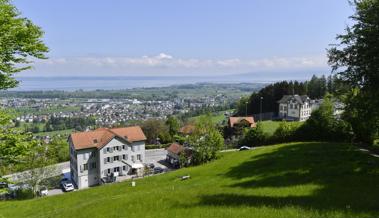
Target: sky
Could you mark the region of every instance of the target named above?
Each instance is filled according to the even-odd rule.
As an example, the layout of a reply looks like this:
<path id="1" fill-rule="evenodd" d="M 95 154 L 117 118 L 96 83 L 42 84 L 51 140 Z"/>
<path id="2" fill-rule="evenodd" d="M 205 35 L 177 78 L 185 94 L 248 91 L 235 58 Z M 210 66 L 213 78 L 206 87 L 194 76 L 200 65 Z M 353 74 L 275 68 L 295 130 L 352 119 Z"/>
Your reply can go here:
<path id="1" fill-rule="evenodd" d="M 335 40 L 336 35 L 343 33 L 346 26 L 350 22 L 348 17 L 353 14 L 353 9 L 346 0 L 185 0 L 140 0 L 136 1 L 126 0 L 101 1 L 97 0 L 68 0 L 62 1 L 40 0 L 14 0 L 13 2 L 21 13 L 43 29 L 45 33 L 43 40 L 50 49 L 47 60 L 34 60 L 33 69 L 18 74 L 25 77 L 50 76 L 199 76 L 268 75 L 280 77 L 296 75 L 306 77 L 313 73 L 329 73 L 330 69 L 327 64 L 326 50 Z"/>

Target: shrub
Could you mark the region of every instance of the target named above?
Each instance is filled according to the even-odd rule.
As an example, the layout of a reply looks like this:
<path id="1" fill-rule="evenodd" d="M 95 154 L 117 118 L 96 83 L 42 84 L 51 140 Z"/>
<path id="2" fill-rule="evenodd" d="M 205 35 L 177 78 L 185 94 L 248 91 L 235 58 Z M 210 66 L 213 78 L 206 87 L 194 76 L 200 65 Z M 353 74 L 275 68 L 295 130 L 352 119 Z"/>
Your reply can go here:
<path id="1" fill-rule="evenodd" d="M 274 143 L 279 143 L 292 141 L 296 141 L 297 139 L 298 130 L 299 128 L 302 124 L 297 122 L 290 122 L 282 121 L 279 126 L 274 133 L 271 139 L 271 142 Z"/>
<path id="2" fill-rule="evenodd" d="M 265 134 L 260 123 L 259 122 L 255 128 L 251 128 L 245 129 L 244 130 L 243 138 L 240 140 L 238 144 L 241 145 L 255 146 L 259 146 L 267 143 L 268 138 L 269 138 L 267 134 Z"/>

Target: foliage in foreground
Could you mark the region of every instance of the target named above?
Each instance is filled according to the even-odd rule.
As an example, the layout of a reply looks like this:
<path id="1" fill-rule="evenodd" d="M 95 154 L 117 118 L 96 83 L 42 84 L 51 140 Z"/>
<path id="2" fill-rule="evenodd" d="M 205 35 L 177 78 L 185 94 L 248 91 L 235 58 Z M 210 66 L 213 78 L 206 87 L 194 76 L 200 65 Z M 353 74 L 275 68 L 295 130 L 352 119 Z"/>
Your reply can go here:
<path id="1" fill-rule="evenodd" d="M 378 133 L 379 129 L 379 58 L 379 0 L 358 0 L 351 1 L 355 9 L 355 14 L 349 18 L 353 19 L 353 24 L 347 28 L 345 33 L 337 36 L 338 44 L 329 49 L 329 63 L 342 81 L 349 87 L 350 91 L 345 93 L 346 113 L 345 119 L 351 124 L 357 141 L 366 143 L 371 145 Z"/>
<path id="2" fill-rule="evenodd" d="M 163 175 L 136 180 L 136 187 L 132 187 L 129 182 L 108 185 L 56 196 L 24 201 L 0 202 L 0 215 L 7 217 L 116 217 L 124 216 L 133 217 L 259 217 L 267 218 L 290 217 L 366 218 L 379 217 L 379 212 L 377 206 L 377 197 L 379 193 L 379 160 L 346 144 L 320 143 L 293 143 L 281 145 L 271 146 L 248 151 L 223 153 L 221 158 L 211 163 L 195 167 L 186 168 Z M 191 179 L 182 181 L 177 177 L 190 174 Z"/>
<path id="3" fill-rule="evenodd" d="M 44 32 L 37 26 L 32 23 L 29 19 L 21 17 L 17 9 L 11 4 L 9 0 L 0 0 L 0 89 L 6 89 L 15 87 L 19 82 L 13 78 L 13 74 L 31 68 L 28 64 L 30 63 L 32 58 L 37 58 L 41 59 L 45 58 L 44 53 L 48 52 L 48 49 L 41 39 Z"/>

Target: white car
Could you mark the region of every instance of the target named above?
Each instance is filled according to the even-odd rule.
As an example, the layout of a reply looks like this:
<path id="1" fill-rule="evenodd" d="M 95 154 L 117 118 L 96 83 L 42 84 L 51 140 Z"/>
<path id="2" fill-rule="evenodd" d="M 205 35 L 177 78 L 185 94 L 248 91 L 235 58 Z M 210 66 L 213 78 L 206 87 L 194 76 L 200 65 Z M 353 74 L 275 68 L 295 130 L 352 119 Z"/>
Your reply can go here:
<path id="1" fill-rule="evenodd" d="M 43 188 L 42 186 L 39 192 L 40 196 L 47 196 L 48 195 L 48 191 L 47 187 L 43 186 Z"/>
<path id="2" fill-rule="evenodd" d="M 251 148 L 252 147 L 245 146 L 241 146 L 239 149 L 239 151 L 250 150 Z"/>
<path id="3" fill-rule="evenodd" d="M 61 180 L 61 186 L 63 190 L 63 191 L 67 192 L 72 191 L 74 190 L 74 186 L 71 182 L 71 181 L 65 178 Z"/>

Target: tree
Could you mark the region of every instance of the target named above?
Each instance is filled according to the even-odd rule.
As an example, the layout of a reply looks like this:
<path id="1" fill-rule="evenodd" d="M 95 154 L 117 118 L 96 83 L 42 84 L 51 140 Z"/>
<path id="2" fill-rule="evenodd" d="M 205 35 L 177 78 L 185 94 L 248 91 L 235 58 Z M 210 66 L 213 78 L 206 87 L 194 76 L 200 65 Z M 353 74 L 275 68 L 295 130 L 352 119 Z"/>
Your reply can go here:
<path id="1" fill-rule="evenodd" d="M 48 51 L 47 46 L 42 42 L 41 38 L 43 35 L 43 31 L 37 26 L 32 23 L 29 19 L 21 17 L 17 9 L 11 4 L 9 0 L 0 0 L 0 89 L 6 89 L 15 87 L 19 82 L 12 77 L 15 73 L 32 68 L 28 65 L 31 61 L 30 58 L 35 58 L 42 59 L 46 58 L 44 54 Z"/>
<path id="2" fill-rule="evenodd" d="M 167 120 L 166 121 L 166 125 L 168 126 L 169 132 L 172 138 L 173 137 L 178 133 L 180 127 L 180 123 L 179 123 L 178 119 L 173 116 L 169 116 Z"/>
<path id="3" fill-rule="evenodd" d="M 263 133 L 263 129 L 261 123 L 259 122 L 255 128 L 249 128 L 245 129 L 244 134 L 242 140 L 240 140 L 239 144 L 241 145 L 254 146 L 258 146 L 264 144 L 265 144 L 267 138 L 268 138 L 264 132 Z"/>
<path id="4" fill-rule="evenodd" d="M 205 163 L 217 158 L 217 152 L 224 147 L 224 140 L 221 134 L 218 130 L 214 125 L 209 115 L 203 115 L 198 119 L 195 125 L 196 127 L 194 132 L 189 138 L 188 144 L 193 148 L 193 152 L 192 163 L 195 164 L 200 164 Z"/>
<path id="5" fill-rule="evenodd" d="M 147 141 L 150 143 L 154 144 L 157 142 L 157 138 L 159 138 L 159 136 L 165 136 L 166 138 L 168 131 L 168 129 L 164 122 L 162 120 L 154 119 L 150 119 L 143 122 L 145 123 L 142 124 L 142 128 L 147 138 Z"/>
<path id="6" fill-rule="evenodd" d="M 53 164 L 55 159 L 51 158 L 55 154 L 52 154 L 53 150 L 50 150 L 47 145 L 39 144 L 39 142 L 33 140 L 30 141 L 31 149 L 28 154 L 24 160 L 25 168 L 29 169 L 27 174 L 24 174 L 25 178 L 25 182 L 31 186 L 34 194 L 36 196 L 39 190 L 39 186 L 43 179 L 49 178 L 53 176 L 56 168 Z"/>
<path id="7" fill-rule="evenodd" d="M 326 95 L 323 102 L 317 110 L 313 111 L 309 119 L 301 126 L 296 130 L 296 139 L 311 140 L 337 141 L 350 141 L 350 127 L 345 121 L 338 119 L 334 116 L 334 108 L 333 99 L 331 95 Z"/>
<path id="8" fill-rule="evenodd" d="M 379 51 L 379 0 L 355 0 L 351 3 L 355 6 L 355 14 L 350 17 L 355 23 L 347 28 L 345 34 L 336 36 L 339 43 L 328 49 L 329 63 L 332 67 L 333 72 L 336 72 L 340 79 L 350 87 L 350 91 L 346 95 L 345 102 L 347 106 L 346 115 L 346 119 L 351 123 L 356 139 L 362 142 L 372 144 L 375 136 L 378 132 L 379 122 Z"/>
<path id="9" fill-rule="evenodd" d="M 10 123 L 11 117 L 5 112 L 0 110 L 0 174 L 5 174 L 19 170 L 20 166 L 23 162 L 25 157 L 28 153 L 32 145 L 28 142 L 32 139 L 32 134 L 26 134 L 13 128 L 10 128 Z"/>

